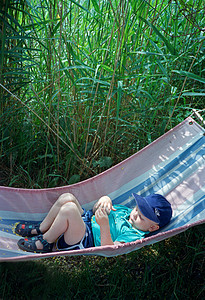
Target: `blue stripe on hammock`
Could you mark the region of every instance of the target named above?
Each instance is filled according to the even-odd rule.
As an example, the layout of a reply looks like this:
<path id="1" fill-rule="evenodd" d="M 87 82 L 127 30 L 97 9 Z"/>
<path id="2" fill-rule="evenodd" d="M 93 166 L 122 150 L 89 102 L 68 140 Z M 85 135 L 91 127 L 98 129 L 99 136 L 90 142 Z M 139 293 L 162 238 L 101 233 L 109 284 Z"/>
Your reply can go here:
<path id="1" fill-rule="evenodd" d="M 184 162 L 185 158 L 186 158 L 196 151 L 199 147 L 203 146 L 203 149 L 200 149 L 196 154 L 195 152 L 195 157 L 199 156 L 201 157 L 205 154 L 204 137 L 202 137 L 184 152 L 175 158 L 164 167 L 153 175 L 152 175 L 147 179 L 119 196 L 114 199 L 114 204 L 119 204 L 123 202 L 129 198 L 133 192 L 139 193 L 142 190 L 147 186 L 150 186 L 149 190 L 150 191 L 141 193 L 142 196 L 145 196 L 148 192 L 151 193 L 155 193 L 157 192 L 157 188 L 160 189 L 165 186 L 172 181 L 175 177 L 184 172 L 187 168 L 188 167 L 190 168 L 193 164 L 197 162 L 197 159 L 192 158 L 192 157 L 187 160 L 189 161 Z M 171 173 L 170 172 L 170 171 L 176 167 L 181 161 L 183 163 L 175 170 Z M 134 201 L 130 201 L 127 205 L 127 206 L 131 206 L 135 203 Z M 169 176 L 170 177 L 163 178 L 169 171 Z M 161 178 L 162 178 L 161 183 L 162 186 L 159 187 L 160 179 Z M 155 183 L 155 186 L 153 186 L 153 183 Z M 182 175 L 183 181 L 184 179 Z M 136 180 L 137 182 L 137 177 Z"/>
<path id="2" fill-rule="evenodd" d="M 18 251 L 14 251 L 6 249 L 1 249 L 0 247 L 0 257 L 3 258 L 7 258 L 20 256 L 25 255 L 32 255 L 35 253 L 24 252 L 20 250 L 21 251 L 16 250 Z"/>
<path id="3" fill-rule="evenodd" d="M 191 207 L 190 206 L 186 209 L 190 210 L 189 212 L 188 211 L 186 215 L 186 210 L 181 213 L 172 219 L 170 225 L 172 226 L 169 226 L 168 230 L 180 227 L 185 225 L 189 223 L 200 213 L 205 210 L 205 196 L 204 194 L 201 198 L 194 202 L 194 205 L 191 206 L 193 207 L 191 210 L 190 209 Z M 182 220 L 180 220 L 181 215 L 184 215 Z M 172 223 L 176 223 L 172 225 Z M 176 225 L 178 226 L 175 226 Z"/>

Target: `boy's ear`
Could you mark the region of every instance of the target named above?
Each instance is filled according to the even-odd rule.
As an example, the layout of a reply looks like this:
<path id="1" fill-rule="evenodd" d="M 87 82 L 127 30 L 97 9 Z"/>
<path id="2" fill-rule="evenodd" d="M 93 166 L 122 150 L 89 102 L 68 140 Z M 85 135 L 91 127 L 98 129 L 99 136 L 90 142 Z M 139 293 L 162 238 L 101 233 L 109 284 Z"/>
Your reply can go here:
<path id="1" fill-rule="evenodd" d="M 149 231 L 151 232 L 155 231 L 159 229 L 159 225 L 155 224 L 154 224 L 150 226 Z"/>

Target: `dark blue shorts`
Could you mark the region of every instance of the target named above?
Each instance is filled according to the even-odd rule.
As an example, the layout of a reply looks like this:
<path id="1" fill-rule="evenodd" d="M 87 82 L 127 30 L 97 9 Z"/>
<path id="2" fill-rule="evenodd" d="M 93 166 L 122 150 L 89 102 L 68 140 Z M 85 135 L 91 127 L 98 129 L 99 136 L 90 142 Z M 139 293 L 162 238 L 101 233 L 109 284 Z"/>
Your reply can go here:
<path id="1" fill-rule="evenodd" d="M 58 239 L 56 243 L 56 246 L 58 250 L 77 250 L 92 247 L 94 246 L 94 242 L 93 237 L 91 226 L 91 219 L 93 215 L 93 211 L 91 210 L 85 211 L 87 210 L 83 209 L 84 211 L 82 218 L 86 226 L 86 231 L 84 236 L 80 242 L 74 245 L 69 245 L 65 242 L 63 233 Z"/>

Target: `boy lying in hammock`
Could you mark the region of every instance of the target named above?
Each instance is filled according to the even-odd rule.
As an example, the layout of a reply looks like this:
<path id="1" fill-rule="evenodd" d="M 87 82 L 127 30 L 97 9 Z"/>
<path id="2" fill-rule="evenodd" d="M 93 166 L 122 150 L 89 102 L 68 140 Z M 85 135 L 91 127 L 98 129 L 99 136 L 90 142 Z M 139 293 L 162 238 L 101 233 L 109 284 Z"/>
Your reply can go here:
<path id="1" fill-rule="evenodd" d="M 32 224 L 31 222 L 19 223 L 14 230 L 17 234 L 27 238 L 19 239 L 18 244 L 19 248 L 25 251 L 42 253 L 52 251 L 55 243 L 58 250 L 73 250 L 86 248 L 96 246 L 114 245 L 122 243 L 131 242 L 144 237 L 149 233 L 155 231 L 164 226 L 170 221 L 172 214 L 171 204 L 162 196 L 158 194 L 154 194 L 144 197 L 138 195 L 134 193 L 133 195 L 137 205 L 134 209 L 119 205 L 113 207 L 111 199 L 107 196 L 101 197 L 95 205 L 92 210 L 86 211 L 82 209 L 77 199 L 71 193 L 66 193 L 61 195 L 54 204 L 45 218 L 40 224 Z"/>

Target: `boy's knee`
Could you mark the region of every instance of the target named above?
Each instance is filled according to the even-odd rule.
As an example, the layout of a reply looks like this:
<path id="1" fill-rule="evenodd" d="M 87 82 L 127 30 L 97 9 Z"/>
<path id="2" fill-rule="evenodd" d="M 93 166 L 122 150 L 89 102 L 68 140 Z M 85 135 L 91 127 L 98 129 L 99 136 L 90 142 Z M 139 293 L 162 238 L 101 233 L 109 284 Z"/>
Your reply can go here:
<path id="1" fill-rule="evenodd" d="M 59 206 L 63 206 L 65 204 L 69 202 L 75 202 L 75 196 L 73 194 L 69 193 L 65 193 L 63 194 L 58 198 L 57 203 Z"/>
<path id="2" fill-rule="evenodd" d="M 60 213 L 65 214 L 68 216 L 70 213 L 71 215 L 76 211 L 78 211 L 77 205 L 73 202 L 68 202 L 61 206 Z"/>

